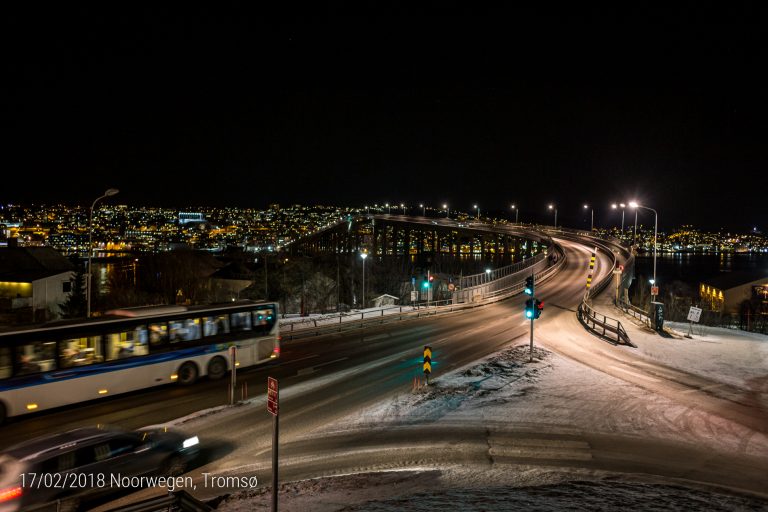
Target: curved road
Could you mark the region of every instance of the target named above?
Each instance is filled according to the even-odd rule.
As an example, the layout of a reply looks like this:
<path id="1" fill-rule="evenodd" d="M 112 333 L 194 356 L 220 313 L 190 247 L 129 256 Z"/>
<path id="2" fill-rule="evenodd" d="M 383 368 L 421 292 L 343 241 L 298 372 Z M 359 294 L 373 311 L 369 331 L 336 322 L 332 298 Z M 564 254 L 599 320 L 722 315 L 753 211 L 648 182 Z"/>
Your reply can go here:
<path id="1" fill-rule="evenodd" d="M 439 374 L 494 353 L 514 340 L 527 340 L 529 324 L 522 316 L 524 298 L 519 296 L 502 302 L 443 316 L 399 322 L 373 329 L 286 342 L 279 365 L 239 373 L 240 381 L 247 381 L 256 405 L 227 408 L 197 432 L 208 449 L 200 465 L 190 475 L 241 470 L 256 473 L 262 482 L 269 482 L 269 451 L 271 444 L 271 418 L 264 409 L 263 393 L 267 374 L 281 379 L 281 481 L 375 468 L 400 467 L 447 462 L 494 464 L 523 462 L 593 468 L 674 476 L 761 492 L 765 483 L 764 463 L 740 454 L 713 459 L 705 448 L 700 451 L 654 440 L 628 439 L 594 433 L 569 440 L 529 431 L 499 431 L 490 436 L 487 429 L 468 425 L 424 429 L 418 426 L 394 431 L 346 433 L 307 440 L 301 437 L 318 427 L 326 426 L 368 405 L 410 389 L 413 378 L 421 375 L 421 350 L 426 343 L 433 347 L 434 373 Z M 536 343 L 568 358 L 683 403 L 690 403 L 764 434 L 768 425 L 765 405 L 748 393 L 635 357 L 628 348 L 612 346 L 584 332 L 574 313 L 584 291 L 591 249 L 562 240 L 568 261 L 559 275 L 537 287 L 537 295 L 545 301 L 545 310 L 537 325 Z M 75 409 L 22 418 L 0 428 L 0 442 L 3 446 L 35 434 L 93 423 L 112 423 L 132 428 L 169 421 L 225 402 L 227 381 L 201 382 L 189 388 L 171 387 L 93 403 Z M 531 437 L 545 443 L 587 443 L 590 458 L 574 457 L 571 452 L 547 460 L 526 451 L 498 452 L 489 458 L 489 446 L 504 446 Z M 595 282 L 610 268 L 606 257 L 600 254 Z M 204 498 L 223 493 L 219 490 L 196 493 Z M 159 492 L 147 489 L 126 500 Z M 692 464 L 704 458 L 710 462 L 700 467 Z"/>

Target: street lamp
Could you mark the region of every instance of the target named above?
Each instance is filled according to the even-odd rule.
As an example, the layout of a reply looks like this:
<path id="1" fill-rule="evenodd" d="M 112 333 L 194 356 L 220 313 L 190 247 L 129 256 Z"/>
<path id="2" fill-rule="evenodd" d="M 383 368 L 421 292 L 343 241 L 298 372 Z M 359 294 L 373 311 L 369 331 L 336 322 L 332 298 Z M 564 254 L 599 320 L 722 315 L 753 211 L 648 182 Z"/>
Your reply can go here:
<path id="1" fill-rule="evenodd" d="M 636 241 L 637 225 L 638 213 L 636 208 L 635 211 L 635 218 L 633 236 L 633 246 L 636 245 Z"/>
<path id="2" fill-rule="evenodd" d="M 618 206 L 616 203 L 611 204 L 612 209 L 616 209 L 617 207 L 621 207 L 622 209 L 622 214 L 621 231 L 623 234 L 624 228 L 624 216 L 626 204 L 621 202 Z M 631 202 L 630 205 L 631 207 Z"/>
<path id="3" fill-rule="evenodd" d="M 594 210 L 592 207 L 591 210 L 591 231 L 594 231 Z M 583 206 L 585 210 L 590 207 L 586 204 Z"/>
<path id="4" fill-rule="evenodd" d="M 657 247 L 657 235 L 658 219 L 658 215 L 655 209 L 641 205 L 634 201 L 629 203 L 629 206 L 636 209 L 641 208 L 652 211 L 655 215 L 654 230 L 654 247 L 653 270 L 653 278 L 651 282 L 652 286 L 656 286 L 656 269 Z M 655 303 L 655 296 L 656 295 L 652 294 L 653 299 Z"/>
<path id="5" fill-rule="evenodd" d="M 443 204 L 443 207 L 446 211 L 446 218 L 450 217 L 449 216 L 449 211 L 448 204 Z"/>
<path id="6" fill-rule="evenodd" d="M 425 217 L 425 207 L 423 203 L 419 203 L 421 204 L 419 205 L 422 209 L 422 216 Z"/>
<path id="7" fill-rule="evenodd" d="M 366 252 L 362 252 L 359 257 L 361 257 L 363 262 L 362 273 L 362 306 L 361 310 L 365 308 L 365 262 L 368 255 Z"/>
<path id="8" fill-rule="evenodd" d="M 86 285 L 87 314 L 86 317 L 89 318 L 91 313 L 91 306 L 92 270 L 91 266 L 92 256 L 92 240 L 93 230 L 92 226 L 93 222 L 93 211 L 96 203 L 102 199 L 115 195 L 119 193 L 118 189 L 111 188 L 106 190 L 104 194 L 94 200 L 90 209 L 89 222 L 89 236 L 87 268 L 88 271 Z"/>
<path id="9" fill-rule="evenodd" d="M 486 268 L 485 270 L 487 278 L 486 281 L 489 282 L 490 282 L 490 278 L 491 270 L 490 268 Z"/>
<path id="10" fill-rule="evenodd" d="M 511 205 L 511 209 L 515 211 L 515 224 L 519 223 L 518 222 L 518 219 L 519 209 L 516 208 L 516 205 L 512 204 L 514 205 Z"/>
<path id="11" fill-rule="evenodd" d="M 552 204 L 550 204 L 547 209 L 554 210 L 554 226 L 556 229 L 557 225 L 557 208 Z"/>
<path id="12" fill-rule="evenodd" d="M 405 215 L 405 206 L 402 202 L 400 205 L 400 206 L 402 209 L 403 215 Z"/>
<path id="13" fill-rule="evenodd" d="M 476 203 L 474 206 L 474 207 L 477 211 L 477 214 L 476 219 L 479 220 L 480 216 L 480 212 L 479 207 Z"/>
<path id="14" fill-rule="evenodd" d="M 388 209 L 388 214 L 391 214 L 391 207 L 389 203 L 385 203 L 385 207 L 389 208 Z"/>

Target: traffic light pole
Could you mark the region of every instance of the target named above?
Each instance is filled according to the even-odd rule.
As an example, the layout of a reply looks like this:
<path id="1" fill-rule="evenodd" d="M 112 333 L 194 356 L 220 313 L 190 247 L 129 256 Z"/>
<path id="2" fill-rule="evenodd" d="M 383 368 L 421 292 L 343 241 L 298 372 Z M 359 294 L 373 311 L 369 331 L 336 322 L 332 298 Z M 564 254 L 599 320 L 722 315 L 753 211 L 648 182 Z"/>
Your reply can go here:
<path id="1" fill-rule="evenodd" d="M 531 320 L 530 335 L 530 360 L 529 362 L 533 363 L 533 357 L 534 335 L 534 319 L 532 316 Z"/>

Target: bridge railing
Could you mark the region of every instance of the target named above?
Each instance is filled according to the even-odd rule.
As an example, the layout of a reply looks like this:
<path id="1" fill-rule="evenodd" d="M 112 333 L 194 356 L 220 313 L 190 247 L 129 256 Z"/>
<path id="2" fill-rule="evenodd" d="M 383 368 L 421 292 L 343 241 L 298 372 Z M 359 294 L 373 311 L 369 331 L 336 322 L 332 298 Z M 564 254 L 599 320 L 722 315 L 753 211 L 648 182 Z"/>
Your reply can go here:
<path id="1" fill-rule="evenodd" d="M 476 301 L 457 304 L 452 299 L 422 303 L 410 306 L 396 306 L 379 310 L 370 311 L 348 314 L 344 317 L 340 316 L 331 323 L 307 322 L 298 325 L 286 324 L 281 325 L 281 335 L 284 342 L 300 338 L 373 327 L 389 323 L 448 313 L 482 306 L 501 301 L 521 293 L 525 282 L 520 282 L 491 293 Z M 562 257 L 553 265 L 537 273 L 536 280 L 542 282 L 559 272 L 567 260 L 563 253 Z"/>

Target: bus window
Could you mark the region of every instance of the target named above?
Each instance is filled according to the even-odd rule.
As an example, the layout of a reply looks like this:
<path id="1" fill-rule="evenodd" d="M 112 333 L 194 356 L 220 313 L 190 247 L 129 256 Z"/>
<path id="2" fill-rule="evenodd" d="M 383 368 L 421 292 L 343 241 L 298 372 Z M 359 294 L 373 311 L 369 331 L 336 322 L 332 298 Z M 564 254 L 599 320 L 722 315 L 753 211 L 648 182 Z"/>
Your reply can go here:
<path id="1" fill-rule="evenodd" d="M 147 330 L 145 326 L 138 326 L 133 329 L 116 333 L 107 334 L 107 360 L 111 360 L 129 357 L 145 355 L 148 353 L 147 338 Z"/>
<path id="2" fill-rule="evenodd" d="M 149 340 L 151 345 L 154 346 L 160 345 L 164 343 L 169 339 L 168 332 L 168 328 L 167 323 L 164 322 L 160 323 L 155 323 L 149 324 Z"/>
<path id="3" fill-rule="evenodd" d="M 229 333 L 229 326 L 228 315 L 225 314 L 214 317 L 203 317 L 204 327 L 204 336 L 213 336 L 215 335 Z"/>
<path id="4" fill-rule="evenodd" d="M 231 331 L 234 332 L 243 331 L 247 331 L 251 330 L 252 326 L 251 321 L 251 312 L 240 312 L 236 313 L 231 313 Z"/>
<path id="5" fill-rule="evenodd" d="M 62 368 L 66 368 L 76 366 L 88 365 L 97 362 L 103 361 L 103 357 L 101 353 L 101 336 L 85 337 L 61 340 L 59 347 L 60 364 Z"/>
<path id="6" fill-rule="evenodd" d="M 276 321 L 274 310 L 270 309 L 259 309 L 253 312 L 253 320 L 254 330 L 263 333 L 268 333 Z"/>
<path id="7" fill-rule="evenodd" d="M 0 379 L 10 377 L 12 372 L 10 351 L 10 347 L 0 347 Z"/>
<path id="8" fill-rule="evenodd" d="M 193 319 L 175 320 L 169 322 L 170 334 L 170 339 L 171 343 L 182 341 L 190 341 L 200 339 L 200 319 Z"/>
<path id="9" fill-rule="evenodd" d="M 55 351 L 55 342 L 40 342 L 24 345 L 17 347 L 17 356 L 18 374 L 21 375 L 56 370 Z"/>

